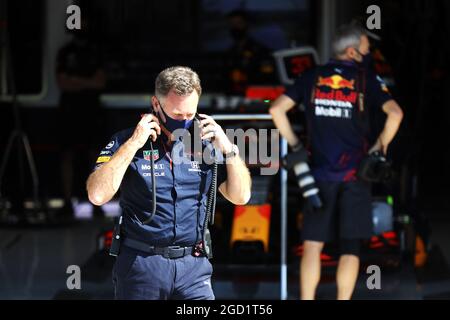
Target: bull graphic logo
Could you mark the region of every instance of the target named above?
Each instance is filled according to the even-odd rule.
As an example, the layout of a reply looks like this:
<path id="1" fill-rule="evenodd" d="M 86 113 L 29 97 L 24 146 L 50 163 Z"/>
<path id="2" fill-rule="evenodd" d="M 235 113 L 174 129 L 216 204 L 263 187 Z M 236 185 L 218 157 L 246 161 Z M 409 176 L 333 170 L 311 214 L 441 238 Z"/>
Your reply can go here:
<path id="1" fill-rule="evenodd" d="M 317 86 L 327 86 L 333 89 L 342 89 L 346 88 L 352 90 L 354 90 L 354 84 L 355 80 L 348 80 L 339 75 L 332 75 L 334 76 L 326 77 L 319 77 L 318 81 Z"/>

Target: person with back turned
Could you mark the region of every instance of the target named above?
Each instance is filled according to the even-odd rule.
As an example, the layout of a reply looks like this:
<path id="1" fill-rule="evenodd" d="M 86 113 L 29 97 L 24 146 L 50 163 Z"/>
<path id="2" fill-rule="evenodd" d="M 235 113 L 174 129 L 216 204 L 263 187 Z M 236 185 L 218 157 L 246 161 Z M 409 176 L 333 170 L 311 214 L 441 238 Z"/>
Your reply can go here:
<path id="1" fill-rule="evenodd" d="M 337 299 L 350 299 L 353 293 L 359 270 L 359 255 L 361 240 L 371 238 L 373 230 L 371 211 L 370 183 L 359 177 L 358 170 L 364 158 L 377 151 L 386 154 L 389 145 L 398 131 L 403 115 L 402 110 L 392 98 L 382 79 L 366 66 L 369 50 L 369 40 L 364 30 L 356 26 L 342 26 L 336 33 L 333 43 L 334 58 L 323 66 L 319 66 L 303 73 L 286 92 L 274 101 L 270 109 L 276 126 L 294 151 L 303 148 L 299 139 L 293 131 L 287 115 L 288 111 L 301 102 L 305 105 L 308 139 L 307 146 L 310 150 L 311 173 L 316 182 L 323 205 L 320 209 L 306 208 L 302 233 L 304 250 L 300 266 L 300 295 L 302 299 L 314 299 L 320 276 L 321 265 L 320 255 L 325 243 L 335 239 L 337 228 L 340 247 L 340 256 L 336 277 L 338 290 Z M 368 113 L 371 108 L 382 110 L 387 116 L 383 129 L 374 143 L 370 146 Z"/>

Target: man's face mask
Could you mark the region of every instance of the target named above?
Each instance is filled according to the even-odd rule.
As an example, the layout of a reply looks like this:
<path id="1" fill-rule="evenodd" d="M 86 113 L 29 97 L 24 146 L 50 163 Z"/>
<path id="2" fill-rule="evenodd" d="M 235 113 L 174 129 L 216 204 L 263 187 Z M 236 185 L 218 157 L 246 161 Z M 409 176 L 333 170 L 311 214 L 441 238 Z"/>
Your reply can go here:
<path id="1" fill-rule="evenodd" d="M 166 121 L 163 125 L 171 132 L 173 132 L 178 129 L 188 129 L 191 125 L 193 121 L 193 119 L 179 120 L 174 119 L 169 116 L 164 110 L 160 102 L 159 104 L 160 108 L 164 115 L 166 119 Z"/>
<path id="2" fill-rule="evenodd" d="M 370 67 L 372 63 L 372 56 L 370 50 L 367 54 L 363 54 L 357 49 L 355 49 L 357 52 L 362 58 L 362 60 L 360 61 L 354 61 L 356 62 L 362 66 L 362 67 L 367 68 L 365 67 Z"/>

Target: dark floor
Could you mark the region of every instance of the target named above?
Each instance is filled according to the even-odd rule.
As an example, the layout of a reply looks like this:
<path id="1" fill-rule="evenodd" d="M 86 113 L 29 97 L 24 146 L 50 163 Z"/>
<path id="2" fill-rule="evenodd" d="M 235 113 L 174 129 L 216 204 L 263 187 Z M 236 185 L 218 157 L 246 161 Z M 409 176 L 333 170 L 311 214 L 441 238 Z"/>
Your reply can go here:
<path id="1" fill-rule="evenodd" d="M 103 252 L 98 252 L 97 236 L 112 226 L 112 218 L 92 219 L 82 210 L 76 213 L 80 218 L 74 222 L 50 226 L 0 226 L 0 299 L 108 299 L 113 297 L 111 278 L 111 268 L 114 260 Z M 450 275 L 448 263 L 450 259 L 450 220 L 445 212 L 431 213 L 432 236 L 427 264 L 419 270 L 414 269 L 412 263 L 404 262 L 397 268 L 382 270 L 381 290 L 368 290 L 366 284 L 368 275 L 362 269 L 353 299 L 450 299 Z M 217 299 L 280 299 L 280 268 L 276 265 L 271 266 L 259 265 L 249 266 L 216 264 L 213 279 L 213 287 Z M 317 293 L 318 299 L 331 299 L 335 297 L 336 287 L 334 283 L 335 267 L 328 267 L 323 270 L 321 283 Z M 298 261 L 288 266 L 288 299 L 298 299 Z M 81 269 L 81 290 L 68 290 L 65 284 L 69 275 L 66 271 L 69 265 L 79 265 Z"/>

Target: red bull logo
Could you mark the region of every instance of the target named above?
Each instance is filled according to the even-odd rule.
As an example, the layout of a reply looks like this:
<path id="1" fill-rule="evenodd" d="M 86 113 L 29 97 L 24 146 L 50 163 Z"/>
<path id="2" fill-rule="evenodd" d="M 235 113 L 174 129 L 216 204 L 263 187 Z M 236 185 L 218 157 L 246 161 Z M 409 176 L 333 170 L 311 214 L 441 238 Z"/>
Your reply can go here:
<path id="1" fill-rule="evenodd" d="M 355 80 L 348 80 L 339 75 L 332 75 L 334 76 L 326 77 L 319 77 L 318 81 L 317 86 L 327 86 L 333 89 L 342 89 L 346 88 L 352 90 L 354 90 L 354 84 Z"/>
<path id="2" fill-rule="evenodd" d="M 339 90 L 332 90 L 329 92 L 323 92 L 319 90 L 321 89 L 316 89 L 315 94 L 315 98 L 318 99 L 324 99 L 338 101 L 342 101 L 346 102 L 355 103 L 357 99 L 357 94 L 356 92 L 352 92 L 347 95 L 345 95 L 343 91 Z"/>

